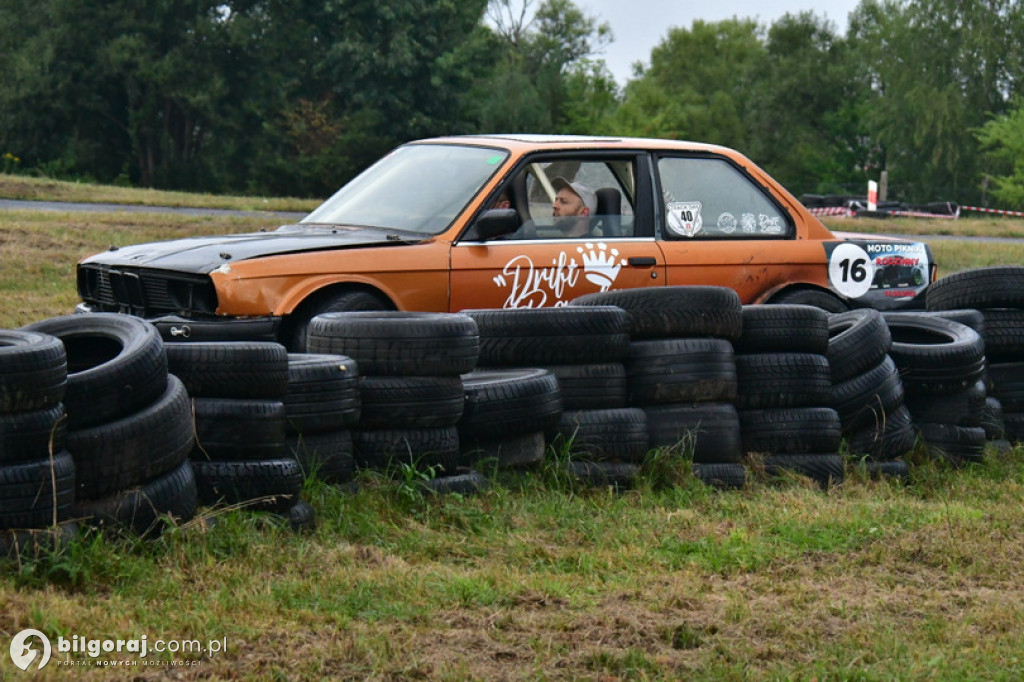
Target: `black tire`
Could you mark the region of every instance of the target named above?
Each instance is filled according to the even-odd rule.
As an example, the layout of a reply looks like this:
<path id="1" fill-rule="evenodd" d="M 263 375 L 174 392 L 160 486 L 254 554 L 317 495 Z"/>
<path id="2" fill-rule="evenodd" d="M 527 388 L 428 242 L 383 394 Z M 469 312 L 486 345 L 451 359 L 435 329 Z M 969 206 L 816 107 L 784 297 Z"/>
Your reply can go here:
<path id="1" fill-rule="evenodd" d="M 1024 412 L 1010 412 L 1008 411 L 1003 414 L 1004 420 L 1004 426 L 1006 435 L 1006 439 L 1012 443 L 1017 443 L 1024 442 Z"/>
<path id="2" fill-rule="evenodd" d="M 286 451 L 298 461 L 305 477 L 314 475 L 326 483 L 337 485 L 350 482 L 355 476 L 354 447 L 351 434 L 347 429 L 331 432 L 318 432 L 286 436 Z"/>
<path id="3" fill-rule="evenodd" d="M 74 458 L 78 469 L 77 482 L 77 496 L 79 500 L 98 499 L 141 484 L 174 469 L 187 457 L 195 441 L 195 433 L 190 402 L 183 384 L 173 375 L 168 377 L 164 393 L 154 403 L 122 419 L 83 429 L 67 431 L 66 446 Z"/>
<path id="4" fill-rule="evenodd" d="M 739 416 L 734 406 L 729 403 L 699 403 L 690 405 L 662 405 L 645 407 L 651 447 L 681 447 L 691 454 L 694 463 L 740 463 L 742 455 Z"/>
<path id="5" fill-rule="evenodd" d="M 564 409 L 613 409 L 627 406 L 627 378 L 625 365 L 620 362 L 556 365 L 543 367 L 556 376 L 560 390 Z"/>
<path id="6" fill-rule="evenodd" d="M 693 473 L 704 484 L 720 490 L 730 490 L 741 489 L 747 484 L 747 468 L 741 464 L 730 464 L 712 463 L 710 464 L 693 464 Z"/>
<path id="7" fill-rule="evenodd" d="M 495 466 L 499 469 L 509 469 L 533 466 L 544 460 L 547 446 L 544 431 L 523 434 L 496 439 L 473 441 L 460 439 L 461 456 L 460 461 L 465 465 Z"/>
<path id="8" fill-rule="evenodd" d="M 690 337 L 709 336 L 732 340 L 738 339 L 742 329 L 741 303 L 738 295 L 733 289 L 711 286 L 668 286 L 618 290 L 583 295 L 573 300 L 569 306 L 616 306 L 626 311 L 629 317 L 629 332 L 633 340 L 673 337 Z"/>
<path id="9" fill-rule="evenodd" d="M 919 313 L 883 313 L 893 339 L 890 355 L 898 367 L 908 394 L 926 394 L 949 393 L 967 389 L 983 377 L 985 366 L 984 342 L 979 334 L 965 325 L 938 317 Z"/>
<path id="10" fill-rule="evenodd" d="M 0 465 L 10 464 L 44 458 L 50 454 L 64 450 L 66 441 L 66 415 L 62 404 L 59 403 L 52 407 L 29 411 L 9 413 L 0 413 Z"/>
<path id="11" fill-rule="evenodd" d="M 476 321 L 480 335 L 480 367 L 535 367 L 571 363 L 591 363 L 614 362 L 622 360 L 628 351 L 629 335 L 629 318 L 625 311 L 611 306 L 582 309 L 570 307 L 466 310 L 461 312 Z"/>
<path id="12" fill-rule="evenodd" d="M 358 424 L 360 413 L 359 376 L 357 363 L 346 355 L 294 354 L 288 355 L 288 389 L 283 400 L 286 414 L 286 431 L 290 433 L 308 434 L 335 431 L 352 427 Z"/>
<path id="13" fill-rule="evenodd" d="M 976 309 L 956 309 L 952 310 L 933 311 L 925 313 L 962 324 L 971 328 L 980 334 L 984 335 L 986 324 L 986 319 L 987 310 L 985 313 Z"/>
<path id="14" fill-rule="evenodd" d="M 728 340 L 712 338 L 674 338 L 631 342 L 629 346 L 630 355 L 626 365 L 628 388 L 628 401 L 630 405 L 648 405 L 674 403 L 731 401 L 737 396 L 737 369 L 731 344 Z"/>
<path id="15" fill-rule="evenodd" d="M 618 408 L 620 409 L 567 411 L 562 414 L 554 441 L 556 448 L 567 447 L 572 456 L 591 461 L 617 461 L 641 463 L 649 450 L 649 439 L 645 412 L 638 408 Z"/>
<path id="16" fill-rule="evenodd" d="M 990 394 L 999 400 L 1003 409 L 1010 413 L 1024 412 L 1024 360 L 994 363 L 988 365 L 987 370 L 988 381 L 990 386 Z"/>
<path id="17" fill-rule="evenodd" d="M 987 440 L 992 441 L 1006 439 L 1006 430 L 1004 416 L 1004 410 L 1000 401 L 996 398 L 991 396 L 987 396 L 983 407 L 981 411 L 981 422 L 980 424 L 985 431 Z"/>
<path id="18" fill-rule="evenodd" d="M 191 396 L 196 397 L 281 400 L 288 390 L 288 358 L 286 349 L 281 344 L 264 342 L 189 342 L 185 343 L 165 343 L 169 372 L 182 380 Z"/>
<path id="19" fill-rule="evenodd" d="M 983 461 L 986 440 L 984 429 L 980 427 L 964 427 L 947 424 L 918 423 L 917 426 L 930 454 L 944 459 L 953 464 L 978 463 Z"/>
<path id="20" fill-rule="evenodd" d="M 0 330 L 0 412 L 35 411 L 53 407 L 64 398 L 67 380 L 67 359 L 63 343 L 54 336 L 37 332 L 13 330 Z"/>
<path id="21" fill-rule="evenodd" d="M 824 454 L 783 454 L 771 455 L 765 458 L 764 463 L 765 472 L 770 476 L 784 476 L 787 472 L 807 477 L 824 489 L 843 483 L 845 479 L 845 464 L 843 459 L 839 454 L 826 453 Z"/>
<path id="22" fill-rule="evenodd" d="M 67 520 L 74 500 L 75 477 L 76 473 L 73 458 L 65 451 L 56 454 L 53 458 L 46 458 L 0 467 L 0 529 L 42 528 Z"/>
<path id="23" fill-rule="evenodd" d="M 842 429 L 839 415 L 834 409 L 826 407 L 804 407 L 800 408 L 776 408 L 757 410 L 745 410 L 738 413 L 742 439 L 743 452 L 802 454 L 812 452 L 837 452 L 842 442 Z"/>
<path id="24" fill-rule="evenodd" d="M 627 490 L 632 488 L 639 470 L 639 466 L 633 463 L 617 462 L 568 461 L 563 465 L 566 473 L 582 485 L 597 487 L 608 487 L 618 490 Z"/>
<path id="25" fill-rule="evenodd" d="M 824 355 L 807 353 L 761 353 L 757 354 L 737 354 L 735 358 L 738 385 L 735 403 L 739 410 L 771 408 L 828 406 L 832 387 L 831 375 L 828 361 Z"/>
<path id="26" fill-rule="evenodd" d="M 875 428 L 884 423 L 890 413 L 905 404 L 905 391 L 895 364 L 887 354 L 882 362 L 868 371 L 833 385 L 831 393 L 831 405 L 839 415 L 845 432 L 850 433 L 860 428 L 869 427 Z"/>
<path id="27" fill-rule="evenodd" d="M 876 461 L 893 460 L 913 450 L 917 440 L 917 434 L 909 412 L 905 406 L 898 406 L 886 415 L 885 419 L 879 424 L 862 427 L 852 432 L 848 439 L 848 448 L 850 453 L 856 456 L 864 455 Z"/>
<path id="28" fill-rule="evenodd" d="M 400 466 L 408 465 L 419 471 L 433 470 L 437 474 L 455 471 L 459 461 L 459 436 L 455 427 L 437 427 L 435 428 L 407 429 L 356 430 L 352 432 L 357 466 L 398 475 Z"/>
<path id="29" fill-rule="evenodd" d="M 863 460 L 862 465 L 869 476 L 874 479 L 888 478 L 903 482 L 909 482 L 910 478 L 910 467 L 906 461 L 899 459 L 887 461 Z"/>
<path id="30" fill-rule="evenodd" d="M 127 416 L 153 403 L 165 392 L 167 381 L 167 358 L 162 341 L 155 327 L 141 319 L 116 313 L 96 313 L 84 315 L 71 315 L 52 318 L 28 325 L 22 329 L 53 335 L 61 340 L 67 355 L 68 370 L 66 390 L 63 401 L 68 415 L 68 428 L 74 430 L 105 423 Z"/>
<path id="31" fill-rule="evenodd" d="M 283 331 L 283 342 L 291 353 L 306 353 L 308 349 L 307 344 L 308 326 L 312 319 L 323 313 L 348 312 L 390 311 L 395 309 L 394 305 L 384 297 L 373 292 L 360 290 L 355 290 L 339 293 L 320 293 L 306 301 L 289 316 Z"/>
<path id="32" fill-rule="evenodd" d="M 282 457 L 285 451 L 285 409 L 281 400 L 258 399 L 194 398 L 192 402 L 195 419 L 196 444 L 190 456 L 194 460 L 267 460 Z"/>
<path id="33" fill-rule="evenodd" d="M 160 534 L 165 527 L 166 517 L 171 517 L 176 522 L 184 522 L 193 518 L 198 502 L 196 482 L 191 463 L 184 460 L 179 466 L 165 474 L 134 488 L 122 491 L 102 499 L 76 502 L 73 509 L 74 516 L 87 524 L 98 528 L 111 527 L 128 531 L 141 537 L 152 537 Z"/>
<path id="34" fill-rule="evenodd" d="M 812 353 L 826 355 L 829 345 L 829 315 L 819 307 L 803 305 L 745 305 L 742 309 L 742 333 L 734 345 L 737 353 L 792 352 Z"/>
<path id="35" fill-rule="evenodd" d="M 290 457 L 277 459 L 245 461 L 193 461 L 199 501 L 206 505 L 221 503 L 231 505 L 242 505 L 247 509 L 279 512 L 288 509 L 296 503 L 303 484 L 303 474 L 298 462 Z"/>
<path id="36" fill-rule="evenodd" d="M 345 355 L 355 360 L 362 376 L 454 376 L 472 371 L 476 367 L 480 349 L 480 341 L 476 323 L 468 315 L 441 313 L 383 311 L 379 312 L 343 312 L 318 315 L 308 324 L 307 345 L 311 353 Z"/>
<path id="37" fill-rule="evenodd" d="M 286 511 L 282 515 L 287 521 L 291 529 L 296 532 L 301 532 L 313 530 L 316 525 L 316 512 L 313 506 L 306 501 L 300 499 Z"/>
<path id="38" fill-rule="evenodd" d="M 7 557 L 20 560 L 41 558 L 61 549 L 79 537 L 79 525 L 77 521 L 66 521 L 53 526 L 37 528 L 0 530 L 0 557 Z"/>
<path id="39" fill-rule="evenodd" d="M 781 304 L 814 306 L 822 309 L 829 313 L 843 313 L 850 309 L 847 303 L 827 290 L 808 288 L 802 288 L 782 292 L 767 303 L 776 305 Z"/>
<path id="40" fill-rule="evenodd" d="M 827 353 L 833 383 L 844 381 L 867 371 L 881 363 L 888 353 L 892 340 L 888 326 L 879 311 L 872 309 L 857 309 L 842 313 L 829 315 L 828 323 L 830 336 Z"/>
<path id="41" fill-rule="evenodd" d="M 488 480 L 478 471 L 470 469 L 459 468 L 456 473 L 430 478 L 423 481 L 423 487 L 431 493 L 441 495 L 455 494 L 464 495 L 473 495 L 485 491 L 489 486 Z"/>
<path id="42" fill-rule="evenodd" d="M 462 415 L 465 399 L 463 384 L 459 376 L 425 377 L 374 377 L 368 376 L 361 379 L 360 386 L 361 415 L 358 428 L 363 429 L 388 428 L 420 428 L 450 426 L 456 424 Z"/>
<path id="43" fill-rule="evenodd" d="M 501 438 L 555 429 L 562 412 L 562 400 L 557 380 L 552 373 L 541 369 L 511 369 L 507 370 L 482 370 L 464 374 L 462 378 L 465 391 L 465 402 L 463 414 L 458 425 L 460 437 L 466 438 L 468 442 Z"/>
<path id="44" fill-rule="evenodd" d="M 968 308 L 980 309 L 993 308 L 1015 308 L 1024 307 L 1024 266 L 996 266 L 972 269 L 948 275 L 929 285 L 926 300 L 928 311 Z"/>
<path id="45" fill-rule="evenodd" d="M 990 309 L 984 311 L 984 327 L 981 333 L 984 341 L 986 357 L 989 362 L 1000 362 L 1015 361 L 1024 358 L 1024 309 Z"/>
<path id="46" fill-rule="evenodd" d="M 929 395 L 906 395 L 905 403 L 916 423 L 945 423 L 963 426 L 976 427 L 981 425 L 982 415 L 986 400 L 986 390 L 983 382 L 979 381 L 972 386 L 952 393 Z"/>

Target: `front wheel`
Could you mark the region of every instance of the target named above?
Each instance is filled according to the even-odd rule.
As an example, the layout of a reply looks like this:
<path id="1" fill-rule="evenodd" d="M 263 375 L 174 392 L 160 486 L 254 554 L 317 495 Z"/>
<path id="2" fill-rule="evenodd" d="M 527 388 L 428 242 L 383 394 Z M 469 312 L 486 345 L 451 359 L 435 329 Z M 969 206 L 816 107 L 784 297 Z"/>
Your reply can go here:
<path id="1" fill-rule="evenodd" d="M 383 296 L 369 291 L 355 290 L 326 296 L 306 302 L 292 314 L 293 322 L 289 325 L 290 329 L 282 335 L 282 340 L 291 353 L 307 353 L 307 329 L 310 321 L 318 315 L 331 312 L 394 310 L 395 306 Z"/>
<path id="2" fill-rule="evenodd" d="M 845 312 L 850 309 L 846 302 L 829 292 L 821 289 L 796 289 L 779 294 L 770 300 L 769 304 L 783 304 L 806 305 L 817 307 L 831 313 L 838 313 Z"/>

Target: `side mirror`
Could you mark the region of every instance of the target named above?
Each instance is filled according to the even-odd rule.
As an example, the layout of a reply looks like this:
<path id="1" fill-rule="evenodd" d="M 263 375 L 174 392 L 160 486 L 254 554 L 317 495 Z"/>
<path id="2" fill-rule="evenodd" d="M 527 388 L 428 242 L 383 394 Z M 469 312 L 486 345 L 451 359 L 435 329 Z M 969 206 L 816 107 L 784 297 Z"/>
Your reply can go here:
<path id="1" fill-rule="evenodd" d="M 484 241 L 492 239 L 515 232 L 520 226 L 519 216 L 515 209 L 491 209 L 486 211 L 478 218 L 469 232 L 469 236 Z"/>

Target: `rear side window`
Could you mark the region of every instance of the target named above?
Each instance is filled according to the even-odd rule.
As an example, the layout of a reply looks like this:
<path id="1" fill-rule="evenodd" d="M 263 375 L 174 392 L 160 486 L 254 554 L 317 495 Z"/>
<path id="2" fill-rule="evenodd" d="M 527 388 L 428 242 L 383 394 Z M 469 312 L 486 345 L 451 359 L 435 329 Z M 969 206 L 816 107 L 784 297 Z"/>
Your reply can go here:
<path id="1" fill-rule="evenodd" d="M 793 234 L 793 226 L 786 213 L 753 181 L 739 169 L 724 159 L 701 157 L 665 157 L 658 160 L 658 169 L 663 197 L 663 224 L 666 237 L 672 239 L 758 239 L 787 237 Z"/>

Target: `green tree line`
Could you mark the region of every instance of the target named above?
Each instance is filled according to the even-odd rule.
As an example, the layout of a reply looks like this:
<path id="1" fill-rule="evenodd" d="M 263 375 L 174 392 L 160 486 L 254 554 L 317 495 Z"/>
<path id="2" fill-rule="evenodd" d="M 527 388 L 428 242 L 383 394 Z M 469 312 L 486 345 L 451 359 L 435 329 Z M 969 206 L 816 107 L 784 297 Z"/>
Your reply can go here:
<path id="1" fill-rule="evenodd" d="M 732 146 L 744 152 L 796 193 L 863 193 L 867 182 L 887 170 L 891 196 L 908 201 L 949 201 L 1024 209 L 1024 9 L 1021 0 L 861 0 L 844 33 L 815 13 L 789 14 L 769 25 L 742 18 L 671 28 L 625 83 L 617 83 L 599 55 L 614 38 L 614 28 L 570 0 L 102 0 L 0 0 L 0 148 L 4 170 L 173 189 L 324 197 L 384 152 L 403 141 L 435 135 L 504 132 L 628 135 L 688 139 Z"/>

